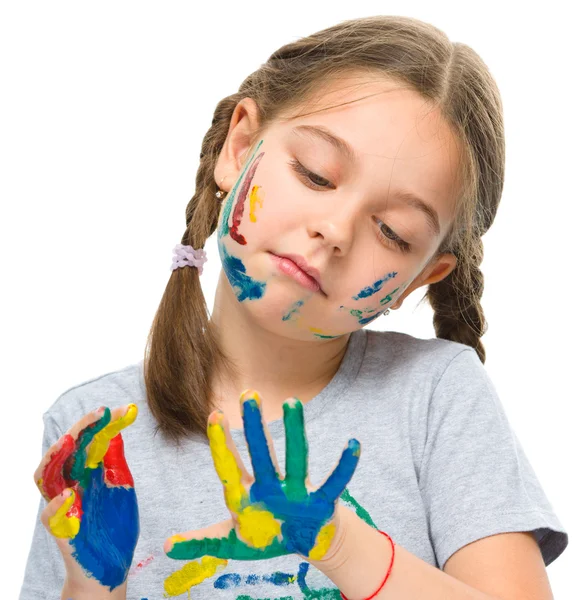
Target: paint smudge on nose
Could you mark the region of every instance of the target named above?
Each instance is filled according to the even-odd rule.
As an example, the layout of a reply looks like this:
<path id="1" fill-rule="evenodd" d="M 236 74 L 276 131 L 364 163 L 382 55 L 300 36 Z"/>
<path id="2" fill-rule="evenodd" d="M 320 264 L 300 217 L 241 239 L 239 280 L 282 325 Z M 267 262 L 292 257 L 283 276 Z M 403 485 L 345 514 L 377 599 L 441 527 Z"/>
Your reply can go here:
<path id="1" fill-rule="evenodd" d="M 396 271 L 389 273 L 381 279 L 376 281 L 372 286 L 368 286 L 362 289 L 359 294 L 353 297 L 354 300 L 357 300 L 369 297 L 379 291 L 384 283 L 398 274 Z"/>
<path id="2" fill-rule="evenodd" d="M 247 275 L 245 266 L 241 259 L 230 254 L 224 244 L 220 240 L 218 245 L 221 259 L 225 272 L 231 286 L 239 292 L 237 298 L 239 302 L 246 300 L 253 300 L 260 299 L 264 295 L 267 284 L 261 280 L 257 280 Z"/>
<path id="3" fill-rule="evenodd" d="M 250 197 L 250 209 L 249 216 L 251 222 L 257 222 L 257 218 L 255 212 L 258 205 L 261 209 L 263 206 L 264 194 L 260 186 L 254 185 L 251 190 Z"/>

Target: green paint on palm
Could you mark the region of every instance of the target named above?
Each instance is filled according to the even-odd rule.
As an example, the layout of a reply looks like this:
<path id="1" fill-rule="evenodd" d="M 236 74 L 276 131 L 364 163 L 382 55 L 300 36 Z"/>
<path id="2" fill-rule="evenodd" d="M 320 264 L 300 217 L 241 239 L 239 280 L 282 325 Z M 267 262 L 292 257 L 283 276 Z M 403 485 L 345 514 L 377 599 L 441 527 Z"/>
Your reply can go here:
<path id="1" fill-rule="evenodd" d="M 303 406 L 300 400 L 296 399 L 292 407 L 288 402 L 283 404 L 284 416 L 284 422 L 286 441 L 286 472 L 285 483 L 286 493 L 289 498 L 295 501 L 303 501 L 307 496 L 308 492 L 306 486 L 306 480 L 308 472 L 308 445 L 304 430 Z"/>

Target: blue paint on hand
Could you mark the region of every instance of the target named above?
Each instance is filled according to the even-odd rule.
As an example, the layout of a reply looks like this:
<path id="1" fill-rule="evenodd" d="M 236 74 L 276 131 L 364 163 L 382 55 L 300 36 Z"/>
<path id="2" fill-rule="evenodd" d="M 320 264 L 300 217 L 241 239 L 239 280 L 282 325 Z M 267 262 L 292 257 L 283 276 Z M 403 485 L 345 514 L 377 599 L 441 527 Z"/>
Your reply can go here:
<path id="1" fill-rule="evenodd" d="M 135 489 L 117 486 L 109 487 L 104 480 L 103 466 L 101 463 L 96 469 L 87 469 L 87 478 L 88 486 L 84 491 L 82 499 L 82 509 L 83 513 L 78 534 L 70 542 L 73 548 L 73 554 L 80 565 L 103 585 L 108 587 L 112 590 L 124 582 L 132 562 L 134 550 L 139 536 L 139 516 Z"/>

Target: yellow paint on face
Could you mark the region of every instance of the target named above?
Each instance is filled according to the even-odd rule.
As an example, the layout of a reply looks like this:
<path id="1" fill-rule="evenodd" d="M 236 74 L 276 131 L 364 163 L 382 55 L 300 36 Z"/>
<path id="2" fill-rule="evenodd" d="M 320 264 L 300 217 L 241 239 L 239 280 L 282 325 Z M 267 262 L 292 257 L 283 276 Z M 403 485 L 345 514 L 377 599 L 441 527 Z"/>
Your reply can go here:
<path id="1" fill-rule="evenodd" d="M 250 204 L 250 208 L 249 217 L 251 222 L 256 222 L 257 220 L 255 213 L 256 205 L 263 207 L 264 194 L 258 185 L 253 185 L 249 197 Z"/>
<path id="2" fill-rule="evenodd" d="M 246 497 L 247 493 L 241 481 L 241 472 L 234 456 L 227 446 L 225 433 L 222 424 L 218 423 L 209 423 L 208 430 L 208 435 L 210 442 L 210 448 L 215 468 L 224 488 L 225 500 L 228 508 L 236 513 L 240 512 L 243 501 Z"/>
<path id="3" fill-rule="evenodd" d="M 281 533 L 281 523 L 277 520 L 271 512 L 259 509 L 254 506 L 247 506 L 238 516 L 239 532 L 244 541 L 249 545 L 256 548 L 264 548 L 271 544 L 274 539 Z"/>
<path id="4" fill-rule="evenodd" d="M 121 417 L 115 421 L 110 423 L 95 435 L 89 446 L 86 461 L 86 467 L 95 469 L 103 459 L 108 449 L 110 441 L 124 429 L 135 421 L 137 414 L 137 406 L 134 404 L 129 404 L 127 412 Z"/>
<path id="5" fill-rule="evenodd" d="M 331 523 L 322 527 L 317 536 L 317 539 L 315 545 L 309 553 L 309 558 L 312 560 L 320 560 L 328 551 L 335 533 L 335 525 Z"/>
<path id="6" fill-rule="evenodd" d="M 314 327 L 309 327 L 310 331 L 314 333 L 316 333 L 320 335 L 332 335 L 322 329 Z"/>
<path id="7" fill-rule="evenodd" d="M 78 534 L 80 527 L 80 520 L 77 516 L 68 517 L 66 513 L 70 510 L 75 500 L 75 492 L 71 490 L 70 494 L 56 512 L 49 520 L 49 527 L 54 536 L 60 538 L 69 538 L 73 539 Z"/>
<path id="8" fill-rule="evenodd" d="M 205 580 L 215 575 L 219 567 L 223 568 L 228 564 L 228 560 L 208 556 L 204 556 L 200 561 L 194 561 L 187 564 L 164 580 L 164 585 L 165 597 L 178 596 L 186 592 L 189 592 L 190 588 L 201 583 Z"/>

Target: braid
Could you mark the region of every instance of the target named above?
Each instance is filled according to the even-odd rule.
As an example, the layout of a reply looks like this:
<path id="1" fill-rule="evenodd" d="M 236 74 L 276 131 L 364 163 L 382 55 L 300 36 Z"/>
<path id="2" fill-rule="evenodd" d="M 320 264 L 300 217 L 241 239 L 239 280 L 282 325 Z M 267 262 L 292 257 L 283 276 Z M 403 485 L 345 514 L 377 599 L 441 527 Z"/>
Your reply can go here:
<path id="1" fill-rule="evenodd" d="M 429 285 L 426 296 L 434 312 L 433 323 L 437 337 L 469 345 L 477 352 L 481 362 L 485 364 L 486 356 L 484 346 L 480 339 L 487 332 L 487 324 L 481 304 L 481 299 L 484 288 L 484 277 L 480 267 L 483 257 L 483 243 L 481 238 L 477 238 L 476 242 L 472 245 L 472 251 L 464 256 L 456 251 L 457 265 L 444 279 Z"/>

